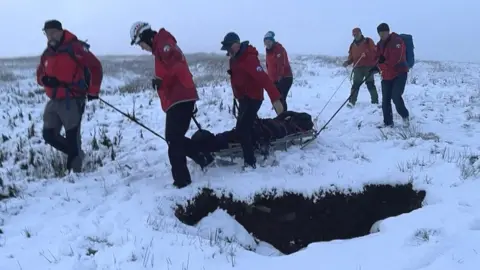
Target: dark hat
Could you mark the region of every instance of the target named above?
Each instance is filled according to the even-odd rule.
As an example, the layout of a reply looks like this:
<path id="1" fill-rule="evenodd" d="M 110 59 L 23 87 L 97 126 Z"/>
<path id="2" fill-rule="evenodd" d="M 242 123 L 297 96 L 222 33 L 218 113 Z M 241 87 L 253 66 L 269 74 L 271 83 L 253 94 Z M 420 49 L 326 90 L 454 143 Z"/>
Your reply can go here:
<path id="1" fill-rule="evenodd" d="M 43 30 L 52 29 L 63 30 L 61 22 L 57 20 L 47 20 L 44 25 Z"/>
<path id="2" fill-rule="evenodd" d="M 377 26 L 377 30 L 378 34 L 379 32 L 390 31 L 390 29 L 388 25 L 389 24 L 383 23 L 382 23 Z"/>
<path id="3" fill-rule="evenodd" d="M 273 41 L 274 43 L 275 41 L 275 33 L 272 31 L 268 31 L 264 36 L 264 41 L 269 40 Z"/>
<path id="4" fill-rule="evenodd" d="M 232 45 L 236 43 L 240 43 L 240 39 L 238 35 L 237 34 L 233 32 L 230 32 L 226 34 L 222 42 L 221 43 L 222 45 L 221 50 L 225 50 L 223 51 L 229 50 Z"/>

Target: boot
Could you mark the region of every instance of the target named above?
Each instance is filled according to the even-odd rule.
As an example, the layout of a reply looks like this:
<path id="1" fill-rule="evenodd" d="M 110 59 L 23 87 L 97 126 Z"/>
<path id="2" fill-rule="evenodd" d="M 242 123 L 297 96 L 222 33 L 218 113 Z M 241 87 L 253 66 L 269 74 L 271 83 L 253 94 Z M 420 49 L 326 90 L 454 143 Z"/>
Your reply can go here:
<path id="1" fill-rule="evenodd" d="M 187 167 L 184 171 L 183 169 L 181 172 L 174 172 L 176 171 L 172 170 L 172 176 L 174 181 L 172 185 L 179 189 L 183 188 L 191 184 L 191 177 Z"/>
<path id="2" fill-rule="evenodd" d="M 85 156 L 85 152 L 82 150 L 81 149 L 79 155 L 73 157 L 69 156 L 67 160 L 67 168 L 69 172 L 72 171 L 75 173 L 80 173 L 82 170 L 83 161 Z"/>

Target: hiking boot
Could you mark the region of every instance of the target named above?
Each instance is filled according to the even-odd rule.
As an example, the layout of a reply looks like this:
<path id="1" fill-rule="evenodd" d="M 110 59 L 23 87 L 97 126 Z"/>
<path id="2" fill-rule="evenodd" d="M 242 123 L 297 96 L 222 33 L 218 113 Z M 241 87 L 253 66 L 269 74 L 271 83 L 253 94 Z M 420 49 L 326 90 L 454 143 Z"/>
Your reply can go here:
<path id="1" fill-rule="evenodd" d="M 179 189 L 189 186 L 191 183 L 191 181 L 174 181 L 173 183 L 173 187 L 174 186 Z"/>
<path id="2" fill-rule="evenodd" d="M 348 102 L 347 105 L 348 108 L 352 108 L 356 105 L 354 103 Z"/>
<path id="3" fill-rule="evenodd" d="M 183 188 L 191 184 L 192 183 L 190 174 L 188 171 L 188 169 L 184 168 L 186 169 L 179 172 L 174 172 L 176 171 L 172 170 L 173 183 L 173 187 L 174 186 L 179 189 Z"/>
<path id="4" fill-rule="evenodd" d="M 380 129 L 387 128 L 393 128 L 394 126 L 393 122 L 392 124 L 381 124 L 376 127 Z"/>
<path id="5" fill-rule="evenodd" d="M 201 164 L 199 164 L 202 169 L 203 170 L 211 164 L 213 163 L 214 159 L 213 155 L 209 153 L 204 153 L 202 154 L 203 158 L 203 163 Z"/>
<path id="6" fill-rule="evenodd" d="M 410 122 L 409 117 L 404 117 L 406 118 L 402 118 L 403 122 L 403 127 L 405 127 L 405 128 L 410 126 Z"/>
<path id="7" fill-rule="evenodd" d="M 245 162 L 243 166 L 242 167 L 242 168 L 244 171 L 250 169 L 248 168 L 256 169 L 257 165 L 256 167 L 256 162 L 251 163 L 247 162 Z"/>
<path id="8" fill-rule="evenodd" d="M 69 171 L 73 171 L 75 173 L 80 173 L 82 170 L 83 161 L 85 156 L 85 152 L 82 150 L 81 149 L 79 155 L 73 158 L 70 164 L 70 166 Z"/>
<path id="9" fill-rule="evenodd" d="M 213 155 L 209 153 L 200 153 L 191 159 L 200 166 L 202 170 L 203 170 L 211 164 L 213 163 L 214 159 Z"/>

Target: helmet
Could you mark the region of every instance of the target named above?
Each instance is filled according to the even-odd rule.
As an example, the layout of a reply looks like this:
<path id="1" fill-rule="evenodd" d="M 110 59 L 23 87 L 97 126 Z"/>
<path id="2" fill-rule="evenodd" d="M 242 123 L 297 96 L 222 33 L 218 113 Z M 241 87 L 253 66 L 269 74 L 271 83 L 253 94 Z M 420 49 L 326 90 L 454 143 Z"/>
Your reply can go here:
<path id="1" fill-rule="evenodd" d="M 151 30 L 151 26 L 146 22 L 136 21 L 131 27 L 130 31 L 131 45 L 134 45 L 139 43 L 141 38 L 140 37 L 142 33 L 146 30 Z"/>

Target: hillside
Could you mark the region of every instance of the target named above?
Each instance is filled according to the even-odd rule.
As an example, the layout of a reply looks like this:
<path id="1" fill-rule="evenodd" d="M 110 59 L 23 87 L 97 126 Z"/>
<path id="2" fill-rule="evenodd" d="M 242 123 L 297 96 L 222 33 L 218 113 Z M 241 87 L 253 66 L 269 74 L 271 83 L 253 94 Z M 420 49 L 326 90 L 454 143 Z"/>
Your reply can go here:
<path id="1" fill-rule="evenodd" d="M 97 101 L 88 102 L 82 125 L 83 148 L 86 152 L 85 173 L 68 175 L 62 170 L 65 158 L 44 143 L 41 132 L 43 108 L 47 98 L 36 84 L 34 74 L 38 58 L 0 60 L 0 134 L 0 269 L 82 269 L 206 269 L 331 269 L 450 270 L 477 269 L 480 259 L 480 199 L 479 195 L 480 147 L 478 132 L 480 124 L 480 64 L 418 62 L 410 73 L 404 97 L 412 116 L 411 127 L 382 131 L 375 127 L 382 121 L 381 109 L 370 104 L 367 90 L 363 85 L 355 109 L 343 108 L 317 140 L 304 149 L 294 146 L 285 151 L 277 151 L 254 171 L 242 171 L 239 165 L 210 167 L 205 173 L 189 160 L 193 184 L 182 190 L 172 188 L 168 158 L 164 141 L 127 119 L 104 103 Z M 296 56 L 291 59 L 295 78 L 288 102 L 291 110 L 311 114 L 318 129 L 325 123 L 348 97 L 350 69 L 341 68 L 342 59 L 328 56 Z M 116 56 L 102 58 L 105 72 L 102 98 L 110 104 L 134 117 L 159 134 L 163 134 L 165 118 L 156 93 L 150 86 L 153 65 L 151 57 Z M 200 94 L 198 121 L 202 127 L 216 133 L 234 128 L 235 119 L 231 113 L 232 95 L 228 80 L 226 56 L 196 54 L 187 56 Z M 284 208 L 290 209 L 293 215 L 288 222 L 267 220 L 264 214 L 240 223 L 231 216 L 233 201 L 250 206 L 265 192 L 276 198 L 288 194 L 302 195 L 283 204 L 281 216 L 288 214 Z M 325 199 L 327 191 L 333 191 L 344 200 L 355 202 L 339 206 L 332 201 L 327 208 L 315 208 L 325 227 L 303 227 L 302 241 L 312 236 L 326 240 L 292 244 L 287 249 L 282 242 L 304 223 L 301 205 L 306 198 Z M 211 210 L 199 215 L 193 227 L 179 217 L 179 209 L 195 202 L 207 188 L 217 202 Z M 260 111 L 260 118 L 275 117 L 267 97 Z M 365 204 L 358 194 L 365 194 L 374 188 L 378 201 Z M 336 235 L 356 235 L 354 239 L 331 240 Z M 265 230 L 252 232 L 252 220 L 263 226 Z M 319 116 L 320 111 L 341 84 L 340 90 Z M 353 231 L 360 219 L 364 228 Z M 197 131 L 193 121 L 188 135 Z M 343 211 L 333 213 L 336 206 Z M 394 121 L 401 121 L 395 112 Z M 378 90 L 381 81 L 376 77 Z"/>

